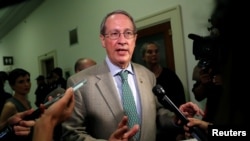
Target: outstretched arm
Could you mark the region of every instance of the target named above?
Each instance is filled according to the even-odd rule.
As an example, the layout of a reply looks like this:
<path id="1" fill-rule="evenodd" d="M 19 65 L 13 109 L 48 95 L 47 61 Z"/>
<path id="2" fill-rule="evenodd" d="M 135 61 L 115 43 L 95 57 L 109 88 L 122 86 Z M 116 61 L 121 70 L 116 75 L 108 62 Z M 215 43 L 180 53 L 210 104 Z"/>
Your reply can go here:
<path id="1" fill-rule="evenodd" d="M 74 104 L 74 93 L 72 88 L 68 88 L 66 91 L 65 95 L 59 100 L 52 105 L 47 109 L 44 112 L 39 119 L 37 119 L 36 123 L 34 128 L 33 141 L 50 141 L 52 140 L 54 127 L 59 123 L 67 119 L 71 114 L 73 110 Z"/>

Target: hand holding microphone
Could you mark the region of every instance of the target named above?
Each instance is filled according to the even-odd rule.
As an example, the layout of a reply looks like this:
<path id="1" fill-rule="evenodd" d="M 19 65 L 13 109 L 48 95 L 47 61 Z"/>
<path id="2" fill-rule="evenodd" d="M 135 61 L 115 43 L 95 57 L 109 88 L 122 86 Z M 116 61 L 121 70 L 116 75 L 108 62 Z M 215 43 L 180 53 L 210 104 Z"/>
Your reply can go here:
<path id="1" fill-rule="evenodd" d="M 170 110 L 174 112 L 178 118 L 182 121 L 182 123 L 186 125 L 189 121 L 181 112 L 176 106 L 168 97 L 165 93 L 165 90 L 161 87 L 163 86 L 157 85 L 153 88 L 152 92 L 153 90 L 153 92 L 157 97 L 159 101 L 164 107 L 165 104 L 165 106 L 169 105 L 171 108 Z M 206 135 L 202 130 L 197 127 L 196 128 L 195 126 L 190 128 L 190 132 L 194 138 L 195 138 L 199 141 L 206 141 L 208 140 Z"/>

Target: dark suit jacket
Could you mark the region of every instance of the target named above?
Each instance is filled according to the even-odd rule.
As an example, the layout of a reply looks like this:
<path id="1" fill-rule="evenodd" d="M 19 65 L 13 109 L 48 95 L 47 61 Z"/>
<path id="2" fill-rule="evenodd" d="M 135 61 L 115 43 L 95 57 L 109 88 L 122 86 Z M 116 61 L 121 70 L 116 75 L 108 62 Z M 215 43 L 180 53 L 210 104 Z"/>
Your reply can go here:
<path id="1" fill-rule="evenodd" d="M 83 79 L 87 79 L 87 83 L 85 85 L 75 92 L 75 107 L 72 115 L 69 120 L 65 121 L 63 124 L 64 131 L 63 134 L 63 140 L 72 141 L 81 141 L 85 140 L 87 141 L 99 139 L 107 140 L 110 136 L 117 128 L 119 123 L 124 115 L 124 111 L 120 102 L 118 94 L 117 89 L 113 81 L 112 76 L 106 62 L 102 63 L 104 64 L 99 64 L 82 71 L 72 76 L 68 80 L 68 86 L 72 86 Z M 144 67 L 138 64 L 132 63 L 132 65 L 136 78 L 141 101 L 141 110 L 142 114 L 141 121 L 141 134 L 140 141 L 154 141 L 156 134 L 156 117 L 160 115 L 164 115 L 165 116 L 160 118 L 163 119 L 161 123 L 170 126 L 171 123 L 167 118 L 174 113 L 161 109 L 159 104 L 157 102 L 156 98 L 152 92 L 152 88 L 156 85 L 156 80 L 154 74 Z"/>

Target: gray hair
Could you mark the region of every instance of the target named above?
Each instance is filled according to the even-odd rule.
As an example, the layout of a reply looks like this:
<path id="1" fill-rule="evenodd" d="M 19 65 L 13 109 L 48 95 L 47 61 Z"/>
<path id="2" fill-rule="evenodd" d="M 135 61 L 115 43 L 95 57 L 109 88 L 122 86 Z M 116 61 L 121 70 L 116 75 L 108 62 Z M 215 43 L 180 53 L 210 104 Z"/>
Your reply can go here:
<path id="1" fill-rule="evenodd" d="M 147 46 L 150 44 L 155 44 L 153 45 L 157 46 L 158 50 L 160 49 L 160 46 L 157 42 L 153 41 L 148 41 L 150 42 L 146 42 L 141 46 L 140 51 L 141 57 L 145 57 L 144 56 L 146 52 Z"/>
<path id="2" fill-rule="evenodd" d="M 127 12 L 123 10 L 115 10 L 115 11 L 108 13 L 103 19 L 100 26 L 100 34 L 104 35 L 106 30 L 105 24 L 108 17 L 110 17 L 112 15 L 118 14 L 122 14 L 128 17 L 131 21 L 133 25 L 134 31 L 135 34 L 137 31 L 135 23 L 133 17 Z"/>

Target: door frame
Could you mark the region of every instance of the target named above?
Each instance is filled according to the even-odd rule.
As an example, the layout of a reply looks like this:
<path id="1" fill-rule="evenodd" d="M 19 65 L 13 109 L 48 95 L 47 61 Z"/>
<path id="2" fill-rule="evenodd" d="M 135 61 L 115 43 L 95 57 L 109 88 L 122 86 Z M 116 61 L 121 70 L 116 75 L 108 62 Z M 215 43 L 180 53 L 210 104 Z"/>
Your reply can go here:
<path id="1" fill-rule="evenodd" d="M 138 31 L 156 25 L 170 21 L 172 34 L 172 38 L 174 58 L 175 70 L 176 74 L 178 75 L 182 82 L 186 93 L 186 99 L 189 100 L 188 92 L 189 92 L 188 88 L 187 73 L 187 65 L 185 59 L 186 58 L 185 51 L 183 35 L 183 30 L 181 16 L 181 9 L 179 5 L 176 6 L 159 12 L 145 17 L 137 20 L 135 21 Z"/>
<path id="2" fill-rule="evenodd" d="M 39 72 L 39 74 L 43 75 L 47 77 L 47 75 L 51 72 L 47 71 L 50 70 L 54 69 L 54 67 L 58 66 L 57 65 L 57 54 L 56 50 L 52 50 L 54 51 L 51 51 L 42 55 L 38 56 Z M 54 64 L 53 68 L 47 68 L 48 67 L 45 62 L 48 60 L 49 60 L 52 59 L 54 63 Z"/>

